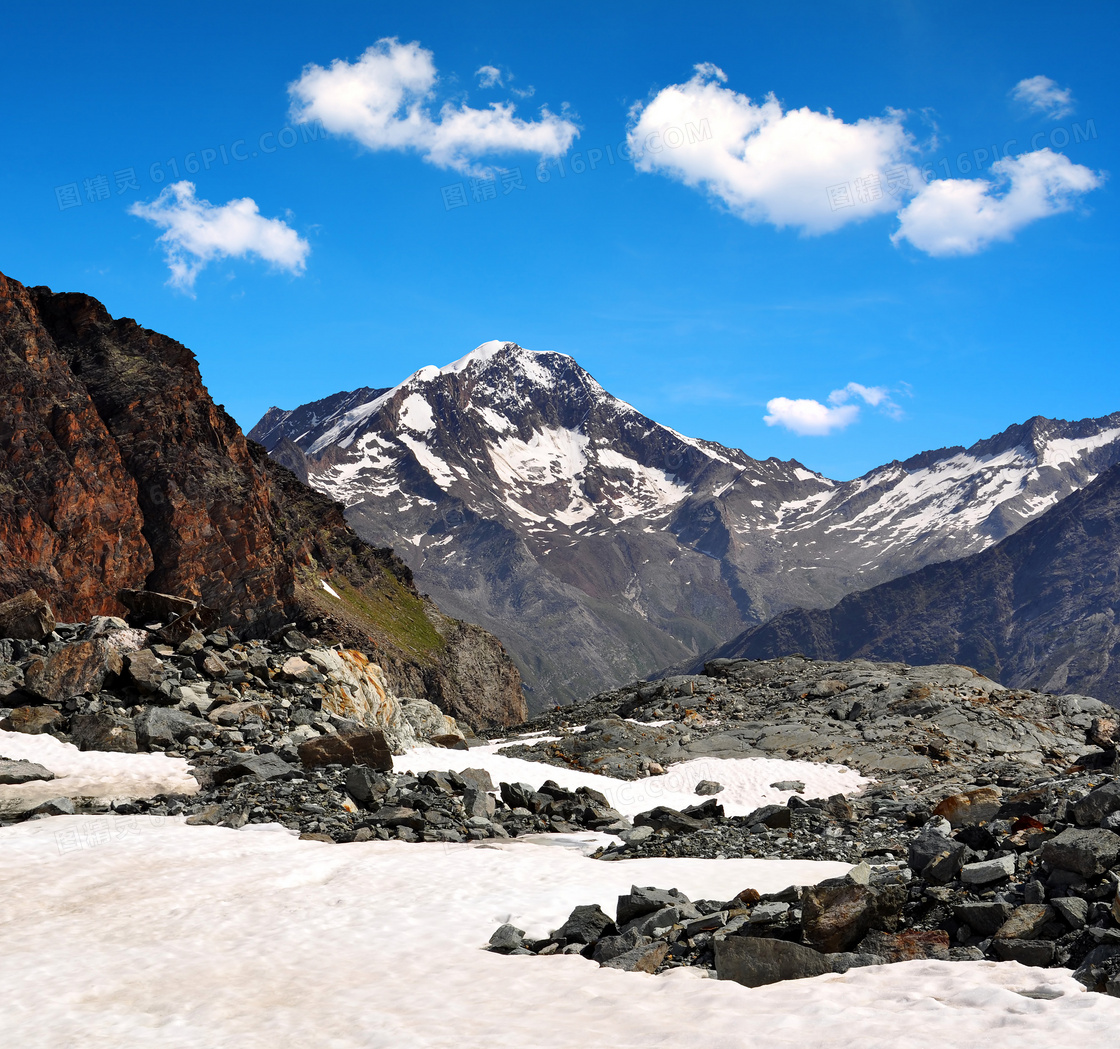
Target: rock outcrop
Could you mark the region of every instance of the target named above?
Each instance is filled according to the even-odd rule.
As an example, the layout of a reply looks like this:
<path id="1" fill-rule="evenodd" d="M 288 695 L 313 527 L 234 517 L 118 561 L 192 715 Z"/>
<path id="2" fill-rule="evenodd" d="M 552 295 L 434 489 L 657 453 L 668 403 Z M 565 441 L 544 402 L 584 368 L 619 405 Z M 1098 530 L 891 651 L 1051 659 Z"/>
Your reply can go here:
<path id="1" fill-rule="evenodd" d="M 424 696 L 473 724 L 518 723 L 526 713 L 517 670 L 498 641 L 484 631 L 450 619 L 416 591 L 410 570 L 388 550 L 369 547 L 347 525 L 337 504 L 309 490 L 244 436 L 236 423 L 206 392 L 193 354 L 179 343 L 126 319 L 115 319 L 91 296 L 24 287 L 0 273 L 0 601 L 34 590 L 63 622 L 125 613 L 121 590 L 164 592 L 214 609 L 216 623 L 231 625 L 243 636 L 265 636 L 292 620 L 327 640 L 342 640 L 369 653 L 401 693 Z"/>

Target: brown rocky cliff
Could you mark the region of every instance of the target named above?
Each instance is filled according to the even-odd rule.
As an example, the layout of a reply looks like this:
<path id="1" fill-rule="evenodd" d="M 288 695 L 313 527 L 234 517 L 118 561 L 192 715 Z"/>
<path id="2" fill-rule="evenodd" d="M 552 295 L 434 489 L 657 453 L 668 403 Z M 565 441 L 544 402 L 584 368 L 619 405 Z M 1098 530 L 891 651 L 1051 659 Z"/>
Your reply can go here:
<path id="1" fill-rule="evenodd" d="M 390 551 L 371 548 L 352 532 L 337 505 L 307 488 L 245 438 L 235 421 L 209 397 L 193 354 L 179 343 L 125 319 L 116 320 L 92 297 L 23 286 L 0 274 L 0 600 L 31 588 L 48 597 L 61 620 L 83 620 L 94 614 L 124 612 L 115 595 L 123 587 L 151 589 L 198 599 L 219 611 L 224 621 L 259 635 L 290 619 L 371 650 L 401 693 L 425 696 L 473 725 L 515 723 L 526 716 L 517 670 L 498 641 L 484 631 L 449 619 L 416 592 L 410 572 Z M 325 578 L 341 597 L 333 599 L 321 584 Z"/>

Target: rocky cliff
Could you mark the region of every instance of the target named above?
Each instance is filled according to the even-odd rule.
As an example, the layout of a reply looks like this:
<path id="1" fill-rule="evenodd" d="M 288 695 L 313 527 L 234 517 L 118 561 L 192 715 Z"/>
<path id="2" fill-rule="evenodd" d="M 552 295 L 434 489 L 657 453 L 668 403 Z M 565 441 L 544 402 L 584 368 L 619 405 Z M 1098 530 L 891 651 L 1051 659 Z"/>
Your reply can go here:
<path id="1" fill-rule="evenodd" d="M 1120 706 L 1120 467 L 1115 467 L 990 549 L 957 561 L 932 565 L 903 578 L 848 596 L 828 610 L 793 610 L 744 633 L 710 654 L 709 658 L 764 658 L 797 652 L 813 658 L 899 660 L 909 663 L 957 663 L 972 666 L 1006 685 L 1087 694 Z"/>
<path id="2" fill-rule="evenodd" d="M 410 570 L 389 551 L 368 547 L 347 525 L 337 504 L 310 490 L 246 439 L 235 422 L 206 392 L 193 354 L 179 343 L 126 319 L 115 319 L 91 296 L 26 287 L 0 275 L 0 600 L 33 588 L 48 599 L 61 620 L 83 620 L 97 614 L 122 614 L 120 588 L 149 589 L 189 597 L 217 610 L 221 619 L 246 634 L 264 635 L 287 621 L 298 620 L 313 630 L 375 651 L 390 680 L 401 693 L 426 696 L 473 724 L 518 722 L 525 714 L 518 673 L 499 643 L 486 632 L 448 618 L 416 591 Z"/>

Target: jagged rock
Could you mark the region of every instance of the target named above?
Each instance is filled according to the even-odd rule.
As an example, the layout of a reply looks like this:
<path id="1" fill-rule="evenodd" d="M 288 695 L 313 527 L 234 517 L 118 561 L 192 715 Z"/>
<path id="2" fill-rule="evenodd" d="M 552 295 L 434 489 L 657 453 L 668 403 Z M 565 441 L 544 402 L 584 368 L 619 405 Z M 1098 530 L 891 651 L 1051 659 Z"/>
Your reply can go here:
<path id="1" fill-rule="evenodd" d="M 1080 827 L 1096 827 L 1108 816 L 1120 810 L 1120 782 L 1114 781 L 1100 787 L 1074 802 L 1071 808 L 1074 821 Z"/>
<path id="2" fill-rule="evenodd" d="M 519 929 L 510 924 L 503 924 L 490 936 L 489 945 L 491 950 L 501 953 L 508 953 L 521 947 L 524 939 L 524 930 Z"/>
<path id="3" fill-rule="evenodd" d="M 1010 938 L 1005 938 L 992 941 L 992 950 L 998 959 L 1004 961 L 1015 961 L 1028 966 L 1047 967 L 1053 964 L 1056 952 L 1055 944 L 1051 941 Z"/>
<path id="4" fill-rule="evenodd" d="M 477 790 L 488 792 L 494 791 L 495 787 L 489 772 L 484 769 L 464 769 L 459 772 L 459 776 L 470 786 Z"/>
<path id="5" fill-rule="evenodd" d="M 964 901 L 953 906 L 953 915 L 960 922 L 967 925 L 976 933 L 983 936 L 993 936 L 1006 921 L 1014 909 L 1011 904 L 1003 901 Z"/>
<path id="6" fill-rule="evenodd" d="M 1104 829 L 1083 830 L 1068 828 L 1042 845 L 1041 859 L 1055 869 L 1074 872 L 1086 878 L 1098 876 L 1115 864 L 1120 854 L 1120 835 Z"/>
<path id="7" fill-rule="evenodd" d="M 290 778 L 298 772 L 293 766 L 275 754 L 239 756 L 222 770 L 224 774 L 219 782 L 244 776 L 251 776 L 259 781 Z"/>
<path id="8" fill-rule="evenodd" d="M 757 987 L 789 979 L 807 978 L 834 972 L 844 972 L 857 965 L 880 964 L 883 960 L 874 956 L 846 953 L 822 954 L 812 948 L 782 940 L 756 937 L 731 936 L 715 942 L 715 968 L 719 979 L 732 980 L 748 987 Z"/>
<path id="9" fill-rule="evenodd" d="M 1053 907 L 1071 927 L 1075 929 L 1084 927 L 1088 919 L 1088 902 L 1080 897 L 1057 897 L 1050 900 Z"/>
<path id="10" fill-rule="evenodd" d="M 720 793 L 723 788 L 721 784 L 713 780 L 701 780 L 695 785 L 694 792 L 698 795 L 714 795 Z"/>
<path id="11" fill-rule="evenodd" d="M 1041 938 L 1046 927 L 1052 925 L 1057 915 L 1055 910 L 1045 904 L 1023 904 L 1016 908 L 995 934 L 995 940 L 1010 939 L 1032 940 Z"/>
<path id="12" fill-rule="evenodd" d="M 104 751 L 128 753 L 135 753 L 138 749 L 136 730 L 133 720 L 104 711 L 73 715 L 70 722 L 70 731 L 71 741 L 83 751 Z"/>
<path id="13" fill-rule="evenodd" d="M 1015 873 L 1016 864 L 1014 855 L 1005 855 L 988 860 L 965 864 L 960 871 L 960 877 L 962 882 L 967 885 L 988 885 L 1008 878 Z"/>
<path id="14" fill-rule="evenodd" d="M 67 645 L 45 658 L 33 661 L 26 671 L 24 685 L 25 690 L 49 703 L 60 703 L 78 695 L 97 693 L 110 677 L 122 671 L 122 661 L 118 650 L 102 638 Z"/>
<path id="15" fill-rule="evenodd" d="M 582 905 L 576 907 L 565 922 L 554 934 L 555 938 L 564 940 L 571 943 L 593 944 L 604 935 L 616 935 L 617 930 L 614 921 L 602 911 L 598 905 Z"/>
<path id="16" fill-rule="evenodd" d="M 53 772 L 40 764 L 25 760 L 0 757 L 0 785 L 16 785 L 28 782 L 53 780 L 56 776 Z"/>
<path id="17" fill-rule="evenodd" d="M 120 601 L 135 617 L 148 621 L 167 622 L 192 611 L 196 608 L 197 602 L 170 594 L 138 589 L 123 588 L 118 591 L 117 596 Z"/>
<path id="18" fill-rule="evenodd" d="M 770 787 L 782 791 L 792 791 L 798 793 L 803 793 L 805 789 L 805 785 L 804 781 L 796 780 L 784 780 L 776 782 L 770 784 Z"/>
<path id="19" fill-rule="evenodd" d="M 494 816 L 496 808 L 496 801 L 489 793 L 470 788 L 463 792 L 463 803 L 465 812 L 469 816 L 479 816 L 489 818 Z"/>
<path id="20" fill-rule="evenodd" d="M 666 806 L 658 806 L 653 809 L 636 815 L 633 820 L 634 826 L 649 826 L 656 831 L 663 830 L 668 830 L 672 832 L 684 830 L 696 830 L 705 826 L 703 821 Z"/>
<path id="21" fill-rule="evenodd" d="M 142 649 L 128 654 L 124 657 L 128 678 L 141 692 L 149 694 L 156 692 L 163 680 L 165 667 L 163 661 L 149 649 Z"/>
<path id="22" fill-rule="evenodd" d="M 56 729 L 63 720 L 63 713 L 56 708 L 47 706 L 23 706 L 12 709 L 8 716 L 0 721 L 0 730 L 38 734 Z"/>
<path id="23" fill-rule="evenodd" d="M 844 882 L 839 884 L 829 881 L 807 889 L 802 900 L 802 934 L 806 943 L 819 950 L 828 953 L 843 952 L 859 943 L 872 928 L 890 931 L 906 899 L 906 889 L 893 884 L 880 889 Z"/>
<path id="24" fill-rule="evenodd" d="M 72 815 L 76 813 L 76 806 L 70 798 L 60 797 L 43 802 L 30 811 L 32 815 L 38 814 L 51 816 Z"/>
<path id="25" fill-rule="evenodd" d="M 368 806 L 378 798 L 384 796 L 390 784 L 378 771 L 363 765 L 354 765 L 348 769 L 345 784 L 346 792 L 360 804 Z"/>
<path id="26" fill-rule="evenodd" d="M 635 929 L 622 934 L 602 936 L 596 941 L 592 955 L 592 960 L 604 964 L 638 947 L 645 946 L 653 942 L 650 937 L 641 935 Z"/>
<path id="27" fill-rule="evenodd" d="M 948 934 L 942 930 L 917 930 L 911 929 L 896 933 L 888 933 L 873 929 L 859 944 L 859 953 L 878 957 L 888 963 L 923 959 L 950 960 L 950 942 Z"/>
<path id="28" fill-rule="evenodd" d="M 0 603 L 0 638 L 8 638 L 40 641 L 53 631 L 56 621 L 50 605 L 32 589 Z"/>
<path id="29" fill-rule="evenodd" d="M 628 924 L 635 919 L 668 907 L 673 907 L 690 902 L 683 894 L 663 890 L 653 887 L 641 887 L 634 885 L 629 893 L 618 897 L 616 912 L 617 923 L 620 927 Z"/>

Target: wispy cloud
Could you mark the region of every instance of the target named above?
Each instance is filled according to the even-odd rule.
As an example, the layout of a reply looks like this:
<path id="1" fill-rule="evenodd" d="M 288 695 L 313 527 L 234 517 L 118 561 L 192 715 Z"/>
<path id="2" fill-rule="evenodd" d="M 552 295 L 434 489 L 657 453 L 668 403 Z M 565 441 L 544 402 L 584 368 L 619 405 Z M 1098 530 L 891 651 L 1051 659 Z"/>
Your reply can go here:
<path id="1" fill-rule="evenodd" d="M 869 387 L 850 381 L 846 386 L 829 393 L 827 405 L 814 399 L 794 399 L 779 397 L 768 400 L 764 422 L 770 426 L 781 426 L 801 436 L 825 436 L 848 427 L 859 418 L 861 405 L 852 401 L 861 401 L 893 419 L 900 419 L 904 413 L 892 398 L 890 389 L 882 386 Z"/>
<path id="2" fill-rule="evenodd" d="M 262 216 L 255 201 L 248 197 L 217 205 L 196 197 L 196 186 L 187 180 L 166 186 L 154 201 L 134 203 L 128 211 L 166 231 L 157 240 L 164 245 L 166 259 L 171 272 L 168 284 L 191 294 L 197 274 L 210 262 L 217 259 L 255 256 L 296 275 L 305 270 L 310 245 L 282 220 Z"/>
<path id="3" fill-rule="evenodd" d="M 1073 164 L 1066 156 L 1044 149 L 1012 158 L 1004 158 L 991 166 L 995 179 L 950 179 L 930 181 L 899 214 L 900 226 L 891 239 L 897 246 L 903 239 L 932 256 L 972 255 L 996 242 L 1011 240 L 1016 232 L 1037 220 L 1072 209 L 1081 196 L 1103 184 L 1102 177 L 1085 166 Z"/>
<path id="4" fill-rule="evenodd" d="M 432 53 L 415 42 L 403 44 L 395 38 L 384 38 L 366 50 L 355 63 L 336 58 L 327 68 L 311 63 L 288 88 L 295 121 L 319 120 L 328 131 L 353 138 L 371 150 L 417 151 L 430 164 L 466 173 L 478 171 L 477 162 L 482 157 L 514 152 L 556 157 L 566 152 L 579 132 L 573 120 L 541 108 L 537 121 L 518 118 L 512 102 L 494 102 L 486 110 L 445 102 L 434 117 L 430 111 L 438 78 Z M 501 73 L 493 66 L 483 66 L 478 72 Z"/>
<path id="5" fill-rule="evenodd" d="M 483 65 L 476 72 L 479 82 L 480 88 L 487 88 L 495 86 L 503 86 L 501 71 L 497 67 L 490 65 Z"/>
<path id="6" fill-rule="evenodd" d="M 1012 98 L 1027 106 L 1029 110 L 1043 115 L 1051 119 L 1061 119 L 1074 111 L 1074 101 L 1071 89 L 1067 87 L 1060 87 L 1055 81 L 1043 75 L 1038 75 L 1018 81 L 1011 92 Z"/>

